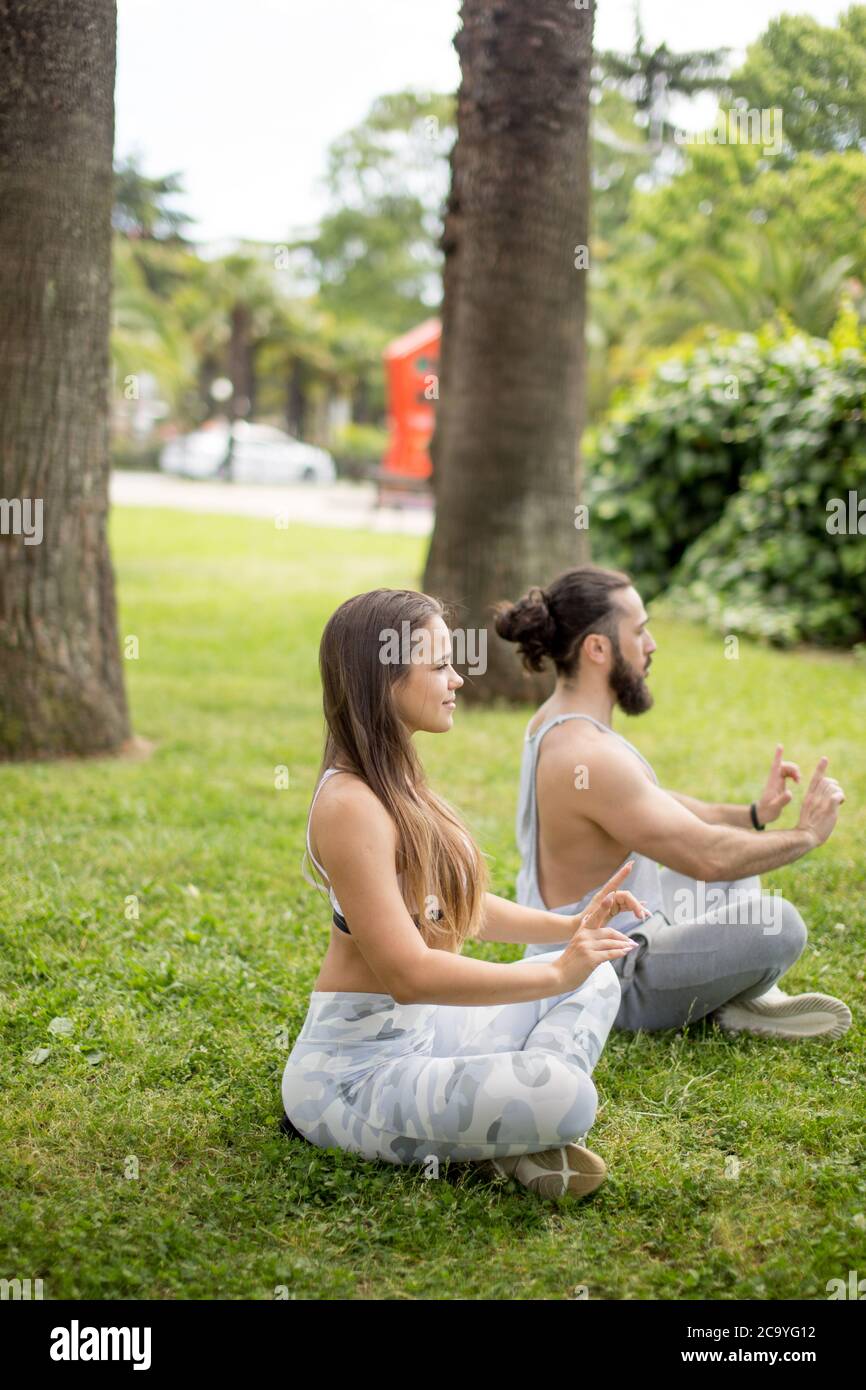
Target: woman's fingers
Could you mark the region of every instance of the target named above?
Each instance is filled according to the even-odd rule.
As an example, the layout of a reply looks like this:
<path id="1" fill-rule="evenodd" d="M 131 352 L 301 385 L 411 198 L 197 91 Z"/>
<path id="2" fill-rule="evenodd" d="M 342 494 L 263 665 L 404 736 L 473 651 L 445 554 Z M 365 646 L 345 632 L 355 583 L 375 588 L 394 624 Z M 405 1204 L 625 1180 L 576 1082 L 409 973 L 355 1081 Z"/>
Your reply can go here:
<path id="1" fill-rule="evenodd" d="M 584 935 L 584 940 L 588 940 L 594 943 L 601 942 L 620 942 L 631 939 L 631 934 L 627 932 L 622 932 L 602 921 L 597 927 Z"/>
<path id="2" fill-rule="evenodd" d="M 607 894 L 618 887 L 630 873 L 634 865 L 634 861 L 629 861 L 619 869 L 597 892 L 592 898 L 589 906 L 593 905 Z"/>
<path id="3" fill-rule="evenodd" d="M 609 908 L 612 896 L 601 899 L 597 902 L 593 900 L 582 915 L 581 925 L 586 928 L 594 929 L 602 925 L 607 919 L 609 915 Z"/>
<path id="4" fill-rule="evenodd" d="M 627 952 L 635 948 L 638 943 L 627 936 L 622 938 L 600 940 L 594 937 L 588 945 L 588 952 L 592 957 L 601 956 L 608 952 Z"/>
<path id="5" fill-rule="evenodd" d="M 608 894 L 598 902 L 593 901 L 587 909 L 583 917 L 582 925 L 596 931 L 608 919 L 621 913 L 629 911 L 642 920 L 650 916 L 649 910 L 627 890 L 620 890 Z"/>
<path id="6" fill-rule="evenodd" d="M 625 911 L 630 910 L 633 914 L 639 918 L 644 918 L 650 916 L 649 910 L 640 901 L 636 899 L 632 893 L 625 890 L 621 890 L 614 895 L 617 905 L 619 911 Z"/>
<path id="7" fill-rule="evenodd" d="M 610 926 L 599 928 L 598 932 L 594 933 L 593 940 L 614 943 L 621 943 L 632 939 L 630 934 L 622 932 Z"/>
<path id="8" fill-rule="evenodd" d="M 627 942 L 621 945 L 607 945 L 592 949 L 592 959 L 604 960 L 617 958 L 629 954 L 633 950 L 637 948 L 638 943 L 634 942 Z"/>

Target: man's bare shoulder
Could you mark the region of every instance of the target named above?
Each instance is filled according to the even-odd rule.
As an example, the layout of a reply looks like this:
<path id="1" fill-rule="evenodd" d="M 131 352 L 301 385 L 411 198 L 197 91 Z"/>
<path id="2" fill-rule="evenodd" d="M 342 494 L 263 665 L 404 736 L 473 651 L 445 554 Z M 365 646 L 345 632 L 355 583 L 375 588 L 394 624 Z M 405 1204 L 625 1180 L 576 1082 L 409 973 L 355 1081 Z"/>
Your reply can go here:
<path id="1" fill-rule="evenodd" d="M 544 740 L 549 746 L 544 761 L 546 770 L 555 778 L 561 775 L 573 778 L 577 767 L 585 769 L 587 774 L 586 786 L 600 791 L 629 784 L 635 779 L 645 779 L 642 766 L 632 753 L 609 731 L 605 731 L 586 720 L 566 720 L 549 731 Z M 539 762 L 544 754 L 543 744 Z"/>

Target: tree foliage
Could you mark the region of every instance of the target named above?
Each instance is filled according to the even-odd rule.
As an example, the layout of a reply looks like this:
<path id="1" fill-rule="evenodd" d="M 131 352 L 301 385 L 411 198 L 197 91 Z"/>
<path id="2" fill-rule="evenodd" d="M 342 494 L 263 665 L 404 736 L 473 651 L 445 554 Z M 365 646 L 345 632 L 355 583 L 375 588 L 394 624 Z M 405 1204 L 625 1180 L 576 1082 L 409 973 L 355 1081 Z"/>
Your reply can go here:
<path id="1" fill-rule="evenodd" d="M 590 506 L 594 559 L 632 570 L 646 598 L 667 591 L 679 610 L 725 631 L 764 637 L 782 645 L 802 640 L 831 645 L 850 645 L 866 637 L 866 509 L 854 532 L 828 529 L 835 499 L 843 499 L 849 517 L 849 493 L 866 499 L 866 344 L 850 312 L 830 343 L 789 329 L 725 337 L 672 355 L 658 367 L 646 389 L 616 412 L 597 440 L 590 470 Z"/>
<path id="2" fill-rule="evenodd" d="M 783 112 L 784 137 L 789 155 L 805 151 L 817 152 L 862 151 L 866 148 L 866 5 L 855 5 L 839 16 L 837 26 L 823 26 L 809 15 L 784 15 L 770 22 L 766 32 L 749 48 L 745 63 L 731 78 L 731 92 L 754 108 L 780 108 Z"/>

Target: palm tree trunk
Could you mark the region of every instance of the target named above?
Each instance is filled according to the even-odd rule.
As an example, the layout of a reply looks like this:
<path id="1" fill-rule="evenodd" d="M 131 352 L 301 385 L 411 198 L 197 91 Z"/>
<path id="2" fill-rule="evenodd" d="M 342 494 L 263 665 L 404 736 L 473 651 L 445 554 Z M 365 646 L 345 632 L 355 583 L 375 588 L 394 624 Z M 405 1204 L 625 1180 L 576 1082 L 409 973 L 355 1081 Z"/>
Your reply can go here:
<path id="1" fill-rule="evenodd" d="M 300 358 L 294 358 L 287 383 L 286 412 L 287 428 L 289 433 L 302 441 L 305 437 L 307 415 L 306 370 Z"/>
<path id="2" fill-rule="evenodd" d="M 462 29 L 455 40 L 463 75 L 458 95 L 458 136 L 451 159 L 451 187 L 442 242 L 445 258 L 442 350 L 436 430 L 432 446 L 436 519 L 424 580 L 425 591 L 461 605 L 457 627 L 487 629 L 487 673 L 467 680 L 462 694 L 481 702 L 497 697 L 533 699 L 550 688 L 549 678 L 524 678 L 512 647 L 498 639 L 490 622 L 490 604 L 498 598 L 515 598 L 531 584 L 544 584 L 563 569 L 589 558 L 585 531 L 574 527 L 580 481 L 579 440 L 584 412 L 586 268 L 575 268 L 588 241 L 588 128 L 593 12 L 558 0 L 462 0 Z"/>
<path id="3" fill-rule="evenodd" d="M 6 0 L 0 9 L 0 382 L 0 610 L 0 760 L 116 751 L 130 734 L 118 643 L 113 575 L 106 534 L 109 463 L 109 335 L 116 17 L 115 0 Z"/>
<path id="4" fill-rule="evenodd" d="M 249 418 L 252 413 L 254 389 L 252 361 L 253 355 L 251 339 L 252 316 L 248 306 L 239 300 L 233 306 L 230 317 L 229 375 L 233 385 L 233 396 L 231 402 L 231 415 L 233 419 Z"/>
<path id="5" fill-rule="evenodd" d="M 352 423 L 365 424 L 370 423 L 372 418 L 369 383 L 367 376 L 362 372 L 357 376 L 352 401 Z"/>

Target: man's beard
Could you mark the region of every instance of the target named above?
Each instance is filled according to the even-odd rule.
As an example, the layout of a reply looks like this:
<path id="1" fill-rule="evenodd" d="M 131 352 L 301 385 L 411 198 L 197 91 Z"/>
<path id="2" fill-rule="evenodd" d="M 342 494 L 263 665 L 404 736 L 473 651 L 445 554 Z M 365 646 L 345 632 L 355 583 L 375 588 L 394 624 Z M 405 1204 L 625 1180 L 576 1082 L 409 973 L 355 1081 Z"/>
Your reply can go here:
<path id="1" fill-rule="evenodd" d="M 624 659 L 618 640 L 615 636 L 611 639 L 614 656 L 613 664 L 609 677 L 610 687 L 616 698 L 617 704 L 626 715 L 637 715 L 650 709 L 653 704 L 653 696 L 643 676 L 635 673 Z"/>

